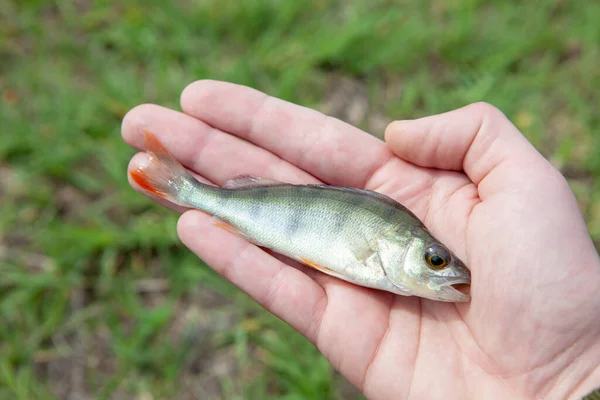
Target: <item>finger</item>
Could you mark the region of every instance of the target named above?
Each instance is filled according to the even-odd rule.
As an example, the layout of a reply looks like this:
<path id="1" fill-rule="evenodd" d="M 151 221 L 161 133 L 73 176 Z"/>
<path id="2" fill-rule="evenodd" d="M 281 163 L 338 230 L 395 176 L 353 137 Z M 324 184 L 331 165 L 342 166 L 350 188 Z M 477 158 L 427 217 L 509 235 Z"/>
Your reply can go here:
<path id="1" fill-rule="evenodd" d="M 312 176 L 269 152 L 234 136 L 222 132 L 186 114 L 155 105 L 146 104 L 134 108 L 124 117 L 122 125 L 122 136 L 127 143 L 140 150 L 144 149 L 144 140 L 143 131 L 146 129 L 156 134 L 159 139 L 174 155 L 179 161 L 189 169 L 197 172 L 214 183 L 221 185 L 236 175 L 251 174 L 292 183 L 318 183 L 319 181 Z"/>
<path id="2" fill-rule="evenodd" d="M 547 168 L 549 164 L 506 117 L 496 108 L 484 103 L 476 103 L 451 112 L 410 121 L 399 121 L 391 123 L 386 129 L 385 138 L 392 151 L 401 158 L 420 166 L 449 170 L 464 171 L 474 183 L 478 185 L 497 168 L 501 168 L 503 173 L 495 175 L 502 179 L 495 182 L 494 187 L 486 187 L 492 190 L 500 190 L 518 180 L 522 180 L 525 171 L 542 167 Z M 489 194 L 484 186 L 483 194 Z"/>
<path id="3" fill-rule="evenodd" d="M 230 83 L 206 80 L 191 83 L 184 90 L 181 97 L 182 110 L 212 126 L 240 137 L 268 150 L 329 184 L 365 187 L 369 177 L 393 156 L 382 141 L 352 126 L 311 109 L 292 104 L 247 87 Z"/>
<path id="4" fill-rule="evenodd" d="M 182 214 L 178 224 L 178 233 L 183 243 L 220 274 L 244 291 L 264 307 L 283 319 L 314 343 L 316 339 L 319 325 L 327 304 L 327 297 L 323 288 L 308 276 L 272 257 L 258 247 L 210 223 L 209 216 L 198 211 L 192 210 Z"/>

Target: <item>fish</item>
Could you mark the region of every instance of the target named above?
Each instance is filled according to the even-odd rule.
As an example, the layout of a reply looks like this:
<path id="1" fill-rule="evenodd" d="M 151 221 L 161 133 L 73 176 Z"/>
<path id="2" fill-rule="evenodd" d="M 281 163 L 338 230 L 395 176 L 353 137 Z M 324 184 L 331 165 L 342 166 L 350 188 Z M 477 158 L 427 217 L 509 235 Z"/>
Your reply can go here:
<path id="1" fill-rule="evenodd" d="M 320 184 L 292 184 L 250 175 L 239 175 L 220 187 L 201 183 L 172 155 L 153 133 L 144 130 L 146 152 L 150 156 L 147 163 L 129 172 L 133 181 L 146 192 L 180 206 L 200 210 L 210 215 L 214 224 L 236 234 L 254 244 L 291 258 L 326 274 L 353 284 L 405 296 L 414 296 L 444 302 L 468 302 L 471 298 L 467 290 L 471 282 L 471 272 L 456 255 L 435 238 L 419 218 L 396 200 L 374 191 L 349 187 Z"/>

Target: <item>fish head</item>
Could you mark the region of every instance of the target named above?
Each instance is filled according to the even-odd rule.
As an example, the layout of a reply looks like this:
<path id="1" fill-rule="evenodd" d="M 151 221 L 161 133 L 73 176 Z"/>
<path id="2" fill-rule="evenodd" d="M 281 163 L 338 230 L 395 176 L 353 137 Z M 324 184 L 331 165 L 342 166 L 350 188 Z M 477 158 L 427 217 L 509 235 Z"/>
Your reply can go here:
<path id="1" fill-rule="evenodd" d="M 461 260 L 444 245 L 424 230 L 416 234 L 388 237 L 385 244 L 380 247 L 379 254 L 386 276 L 400 291 L 421 297 L 446 302 L 465 302 L 470 300 L 470 295 L 463 292 L 456 287 L 463 288 L 471 283 L 471 275 L 470 271 Z"/>

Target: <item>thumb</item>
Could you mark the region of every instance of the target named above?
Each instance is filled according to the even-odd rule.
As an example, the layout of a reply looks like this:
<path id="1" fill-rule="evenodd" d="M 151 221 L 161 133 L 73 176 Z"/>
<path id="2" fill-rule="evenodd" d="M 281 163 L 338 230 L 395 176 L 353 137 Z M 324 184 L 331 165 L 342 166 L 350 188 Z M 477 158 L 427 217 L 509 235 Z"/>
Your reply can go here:
<path id="1" fill-rule="evenodd" d="M 498 109 L 486 103 L 477 103 L 445 113 L 415 120 L 392 122 L 386 129 L 385 138 L 391 150 L 399 157 L 414 164 L 424 167 L 451 170 L 464 171 L 479 188 L 480 196 L 511 187 L 518 183 L 523 186 L 523 180 L 532 178 L 531 174 L 558 175 L 551 165 Z M 493 185 L 486 185 L 486 177 L 493 177 Z"/>

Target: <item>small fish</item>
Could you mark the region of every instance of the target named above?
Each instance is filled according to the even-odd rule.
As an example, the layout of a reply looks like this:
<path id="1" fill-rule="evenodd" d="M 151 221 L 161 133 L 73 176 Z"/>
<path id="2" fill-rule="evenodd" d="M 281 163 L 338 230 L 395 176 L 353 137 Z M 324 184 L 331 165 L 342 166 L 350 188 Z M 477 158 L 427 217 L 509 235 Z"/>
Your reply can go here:
<path id="1" fill-rule="evenodd" d="M 415 215 L 396 201 L 377 192 L 353 188 L 322 185 L 294 185 L 252 176 L 238 176 L 219 188 L 198 182 L 168 151 L 152 133 L 145 131 L 146 148 L 151 160 L 146 166 L 130 171 L 131 178 L 147 192 L 182 206 L 199 209 L 213 216 L 213 223 L 231 231 L 251 242 L 304 263 L 324 273 L 355 284 L 407 296 L 417 296 L 440 301 L 455 302 L 469 301 L 471 297 L 453 286 L 471 284 L 470 270 L 446 247 L 435 238 Z"/>

